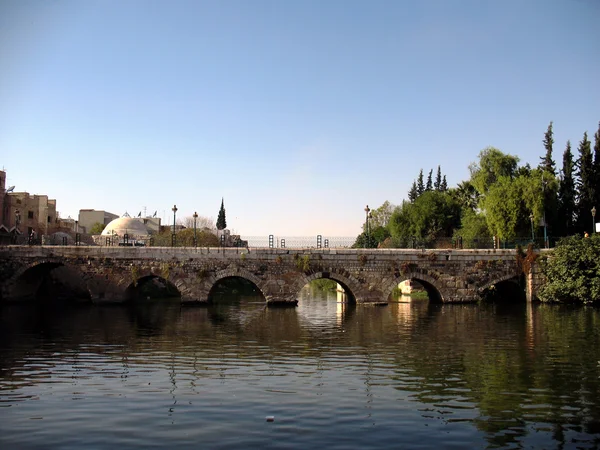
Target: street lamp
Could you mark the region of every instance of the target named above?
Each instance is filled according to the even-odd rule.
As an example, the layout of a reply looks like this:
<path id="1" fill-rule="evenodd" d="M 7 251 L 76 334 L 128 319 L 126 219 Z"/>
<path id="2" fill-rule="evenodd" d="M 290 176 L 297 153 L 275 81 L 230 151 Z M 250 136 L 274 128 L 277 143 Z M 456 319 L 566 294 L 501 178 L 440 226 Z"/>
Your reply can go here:
<path id="1" fill-rule="evenodd" d="M 172 209 L 174 217 L 173 220 L 172 242 L 172 247 L 174 247 L 176 243 L 176 213 L 178 209 L 177 208 L 175 204 Z"/>
<path id="2" fill-rule="evenodd" d="M 534 241 L 534 216 L 532 212 L 529 217 L 530 218 L 531 226 L 532 244 Z"/>
<path id="3" fill-rule="evenodd" d="M 194 212 L 193 216 L 194 222 L 194 247 L 197 247 L 197 244 L 196 223 L 198 216 L 197 212 Z"/>
<path id="4" fill-rule="evenodd" d="M 365 243 L 364 248 L 367 248 L 369 243 L 369 215 L 370 209 L 368 205 L 367 204 L 365 208 L 366 218 L 365 227 L 366 239 Z"/>
<path id="5" fill-rule="evenodd" d="M 593 220 L 592 225 L 592 233 L 596 232 L 595 231 L 595 220 L 596 210 L 595 206 L 594 206 L 591 211 Z"/>

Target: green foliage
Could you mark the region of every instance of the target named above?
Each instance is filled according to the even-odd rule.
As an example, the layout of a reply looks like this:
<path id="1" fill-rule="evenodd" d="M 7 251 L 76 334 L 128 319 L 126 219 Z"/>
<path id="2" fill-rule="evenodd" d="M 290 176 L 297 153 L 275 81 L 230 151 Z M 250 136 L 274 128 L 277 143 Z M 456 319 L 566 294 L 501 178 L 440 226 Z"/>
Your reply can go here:
<path id="1" fill-rule="evenodd" d="M 482 241 L 492 242 L 492 236 L 489 231 L 485 215 L 476 213 L 473 209 L 468 208 L 462 210 L 461 223 L 461 227 L 455 230 L 454 235 L 455 238 L 461 237 L 463 241 L 463 248 L 477 248 Z"/>
<path id="2" fill-rule="evenodd" d="M 330 292 L 335 292 L 337 289 L 337 282 L 333 280 L 325 278 L 322 278 L 314 280 L 310 283 L 310 287 L 316 289 L 323 291 Z"/>
<path id="3" fill-rule="evenodd" d="M 436 191 L 429 191 L 424 193 L 413 203 L 404 202 L 401 207 L 397 208 L 392 215 L 388 229 L 393 239 L 401 246 L 410 246 L 410 241 L 413 237 L 418 239 L 431 241 L 438 238 L 452 236 L 453 230 L 460 225 L 460 205 L 447 193 Z"/>
<path id="4" fill-rule="evenodd" d="M 589 238 L 583 238 L 579 236 L 574 236 L 561 240 L 543 266 L 543 271 L 548 281 L 537 295 L 544 301 L 554 301 L 570 303 L 581 303 L 588 304 L 600 302 L 600 234 L 594 234 Z"/>
<path id="5" fill-rule="evenodd" d="M 205 229 L 201 230 L 196 230 L 197 244 L 198 247 L 218 247 L 220 244 L 217 236 L 208 230 Z M 176 233 L 176 246 L 181 247 L 194 247 L 194 229 L 186 228 L 188 229 L 181 230 Z M 172 232 L 170 231 L 166 231 L 161 233 L 153 235 L 153 246 L 162 247 L 166 247 L 171 246 Z"/>
<path id="6" fill-rule="evenodd" d="M 227 226 L 226 222 L 226 218 L 224 204 L 224 200 L 222 199 L 221 207 L 220 208 L 217 219 L 216 226 L 218 230 L 222 230 L 226 228 Z"/>
<path id="7" fill-rule="evenodd" d="M 560 236 L 570 235 L 575 232 L 574 224 L 575 204 L 576 193 L 575 188 L 573 154 L 572 154 L 570 141 L 567 141 L 566 148 L 563 155 L 563 164 L 562 175 L 558 193 L 557 232 Z"/>
<path id="8" fill-rule="evenodd" d="M 591 150 L 591 145 L 585 132 L 582 140 L 579 145 L 578 151 L 579 155 L 577 162 L 577 189 L 578 191 L 576 212 L 577 216 L 577 222 L 580 233 L 584 230 L 589 230 L 591 219 L 591 210 L 595 196 L 595 185 L 593 161 Z"/>
<path id="9" fill-rule="evenodd" d="M 106 225 L 102 223 L 98 222 L 95 222 L 91 227 L 88 233 L 88 234 L 93 235 L 100 235 L 104 229 Z"/>
<path id="10" fill-rule="evenodd" d="M 298 270 L 302 272 L 308 272 L 310 269 L 310 255 L 306 254 L 305 255 L 295 254 L 294 257 L 295 263 Z"/>
<path id="11" fill-rule="evenodd" d="M 511 178 L 515 176 L 519 159 L 518 157 L 506 154 L 493 147 L 488 147 L 479 153 L 479 162 L 470 164 L 469 168 L 471 175 L 471 182 L 477 191 L 481 194 L 486 194 L 490 187 L 494 185 L 500 178 L 504 177 Z"/>
<path id="12" fill-rule="evenodd" d="M 555 163 L 552 158 L 554 140 L 553 137 L 553 122 L 551 121 L 544 136 L 543 144 L 546 151 L 545 156 L 541 158 L 541 162 L 539 166 L 540 169 L 550 173 L 552 176 L 556 176 L 555 167 Z"/>
<path id="13" fill-rule="evenodd" d="M 365 232 L 364 232 L 357 236 L 356 242 L 352 245 L 352 248 L 378 248 L 380 244 L 384 242 L 390 235 L 388 228 L 382 226 L 378 226 L 370 231 L 369 235 Z"/>

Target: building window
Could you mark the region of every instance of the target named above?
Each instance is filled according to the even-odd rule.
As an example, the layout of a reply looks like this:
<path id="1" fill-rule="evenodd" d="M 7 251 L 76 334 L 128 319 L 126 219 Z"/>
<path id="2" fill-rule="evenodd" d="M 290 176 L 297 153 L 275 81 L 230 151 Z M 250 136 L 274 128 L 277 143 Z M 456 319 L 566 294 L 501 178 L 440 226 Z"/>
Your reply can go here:
<path id="1" fill-rule="evenodd" d="M 17 199 L 16 202 L 17 204 L 21 204 L 21 202 L 22 204 L 21 199 Z"/>
<path id="2" fill-rule="evenodd" d="M 47 218 L 47 222 L 50 223 L 51 223 L 51 216 L 48 216 Z"/>
<path id="3" fill-rule="evenodd" d="M 34 212 L 32 211 L 28 211 L 28 219 L 33 219 L 34 217 Z"/>

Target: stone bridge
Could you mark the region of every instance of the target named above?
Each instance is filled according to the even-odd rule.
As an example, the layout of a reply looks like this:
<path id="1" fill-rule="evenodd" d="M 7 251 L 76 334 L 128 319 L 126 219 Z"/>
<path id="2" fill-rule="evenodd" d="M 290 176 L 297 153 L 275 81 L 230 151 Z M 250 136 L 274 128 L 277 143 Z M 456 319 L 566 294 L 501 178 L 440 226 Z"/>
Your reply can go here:
<path id="1" fill-rule="evenodd" d="M 282 304 L 295 305 L 301 289 L 312 280 L 326 278 L 333 280 L 344 288 L 349 302 L 364 303 L 386 303 L 395 287 L 406 279 L 416 280 L 424 286 L 430 298 L 443 302 L 476 302 L 488 288 L 497 288 L 523 279 L 516 264 L 516 250 L 434 250 L 412 249 L 298 249 L 123 247 L 51 246 L 2 246 L 0 250 L 0 302 L 34 299 L 41 288 L 57 282 L 68 285 L 94 303 L 123 302 L 132 298 L 136 288 L 150 280 L 157 280 L 177 290 L 182 302 L 203 304 L 210 302 L 211 292 L 220 281 L 232 277 L 240 277 L 252 282 L 262 294 L 268 304 Z M 528 298 L 535 298 L 536 286 L 535 276 L 526 277 Z"/>

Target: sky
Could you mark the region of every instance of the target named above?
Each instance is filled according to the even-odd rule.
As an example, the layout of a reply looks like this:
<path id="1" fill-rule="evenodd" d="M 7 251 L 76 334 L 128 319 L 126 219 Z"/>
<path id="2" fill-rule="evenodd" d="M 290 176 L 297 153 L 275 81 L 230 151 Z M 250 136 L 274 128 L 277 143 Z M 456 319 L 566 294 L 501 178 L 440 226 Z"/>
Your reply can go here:
<path id="1" fill-rule="evenodd" d="M 223 0 L 213 1 L 191 0 L 4 0 L 0 2 L 0 164 L 7 173 L 7 186 L 56 199 L 60 216 L 77 218 L 79 209 L 107 210 L 119 215 L 156 214 L 167 224 L 173 223 L 172 208 L 176 203 L 178 220 L 196 213 L 216 219 L 223 198 L 228 228 L 243 236 L 357 236 L 362 230 L 366 205 L 375 209 L 386 201 L 401 205 L 420 170 L 436 173 L 438 164 L 450 187 L 470 177 L 468 167 L 485 147 L 493 146 L 535 167 L 545 152 L 541 141 L 550 121 L 554 122 L 554 158 L 560 169 L 566 140 L 572 140 L 574 154 L 585 130 L 593 138 L 600 118 L 600 0 Z"/>

